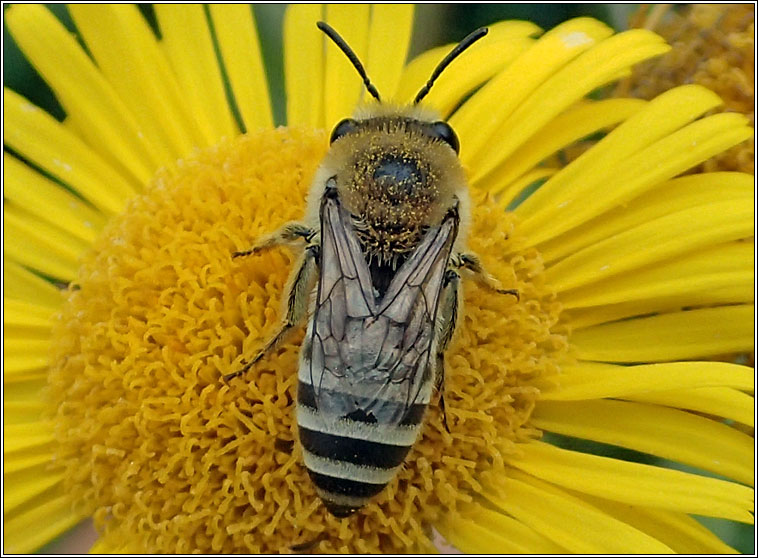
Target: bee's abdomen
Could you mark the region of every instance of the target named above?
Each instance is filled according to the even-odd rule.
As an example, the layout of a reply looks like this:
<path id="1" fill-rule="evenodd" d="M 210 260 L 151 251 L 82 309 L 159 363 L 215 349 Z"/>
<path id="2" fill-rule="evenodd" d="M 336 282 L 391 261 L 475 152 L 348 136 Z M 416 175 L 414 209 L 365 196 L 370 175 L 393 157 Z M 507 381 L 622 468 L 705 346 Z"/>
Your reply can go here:
<path id="1" fill-rule="evenodd" d="M 413 405 L 401 425 L 382 424 L 381 417 L 377 418 L 373 414 L 355 413 L 341 417 L 325 415 L 316 409 L 313 386 L 300 381 L 298 392 L 297 419 L 305 464 L 318 493 L 328 510 L 337 517 L 346 517 L 364 505 L 394 478 L 417 437 L 426 404 Z"/>

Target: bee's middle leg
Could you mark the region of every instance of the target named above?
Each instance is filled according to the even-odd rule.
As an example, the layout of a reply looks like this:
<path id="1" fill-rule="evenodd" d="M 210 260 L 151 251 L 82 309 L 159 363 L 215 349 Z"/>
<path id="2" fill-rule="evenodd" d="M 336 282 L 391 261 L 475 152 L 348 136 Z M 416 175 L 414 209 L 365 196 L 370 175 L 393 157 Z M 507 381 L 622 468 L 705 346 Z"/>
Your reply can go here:
<path id="1" fill-rule="evenodd" d="M 499 294 L 509 294 L 515 296 L 518 301 L 520 297 L 518 290 L 514 289 L 505 289 L 501 288 L 499 282 L 485 270 L 476 254 L 470 253 L 455 253 L 451 259 L 451 265 L 459 269 L 465 269 L 472 272 L 476 280 L 485 287 Z"/>
<path id="2" fill-rule="evenodd" d="M 316 275 L 318 261 L 321 247 L 317 244 L 311 244 L 306 247 L 302 261 L 296 273 L 290 282 L 287 291 L 287 303 L 284 323 L 276 334 L 265 344 L 251 361 L 247 363 L 239 370 L 224 376 L 225 382 L 245 373 L 261 359 L 265 354 L 279 343 L 290 330 L 301 322 L 307 313 L 308 297 Z"/>
<path id="3" fill-rule="evenodd" d="M 276 231 L 259 239 L 250 250 L 237 251 L 232 254 L 233 258 L 251 255 L 275 246 L 292 242 L 302 239 L 310 243 L 316 235 L 316 230 L 297 222 L 289 222 Z"/>
<path id="4" fill-rule="evenodd" d="M 440 323 L 439 338 L 437 346 L 435 373 L 435 389 L 439 394 L 439 402 L 442 413 L 443 424 L 448 433 L 450 433 L 445 410 L 444 391 L 445 362 L 444 355 L 456 329 L 459 309 L 459 290 L 460 276 L 454 269 L 447 269 L 444 277 L 440 303 Z"/>

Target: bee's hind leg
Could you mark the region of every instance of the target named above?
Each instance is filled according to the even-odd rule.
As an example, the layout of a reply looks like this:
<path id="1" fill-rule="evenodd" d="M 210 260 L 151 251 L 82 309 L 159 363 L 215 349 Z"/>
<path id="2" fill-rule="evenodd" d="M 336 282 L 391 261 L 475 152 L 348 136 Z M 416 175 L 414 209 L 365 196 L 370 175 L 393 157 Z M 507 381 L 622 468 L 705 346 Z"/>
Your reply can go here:
<path id="1" fill-rule="evenodd" d="M 451 433 L 447 419 L 444 396 L 444 354 L 440 352 L 436 357 L 436 365 L 435 390 L 439 395 L 439 405 L 442 417 L 443 426 L 448 433 Z"/>
<path id="2" fill-rule="evenodd" d="M 259 239 L 250 250 L 237 251 L 232 254 L 233 258 L 251 255 L 275 246 L 292 242 L 302 239 L 310 243 L 316 235 L 316 230 L 297 222 L 289 222 L 276 231 Z"/>
<path id="3" fill-rule="evenodd" d="M 498 281 L 484 269 L 478 256 L 472 253 L 454 253 L 451 259 L 451 265 L 459 269 L 465 269 L 470 271 L 474 274 L 474 278 L 485 287 L 499 294 L 509 294 L 515 296 L 517 300 L 521 300 L 518 290 L 514 289 L 502 289 Z"/>
<path id="4" fill-rule="evenodd" d="M 445 363 L 444 354 L 454 334 L 456 328 L 460 303 L 459 298 L 459 290 L 460 276 L 454 269 L 447 269 L 443 281 L 443 289 L 441 295 L 439 314 L 440 318 L 438 336 L 435 371 L 435 389 L 439 394 L 439 402 L 444 428 L 450 433 L 445 410 L 444 389 Z"/>
<path id="5" fill-rule="evenodd" d="M 286 309 L 284 323 L 276 334 L 264 346 L 251 361 L 245 364 L 243 368 L 224 376 L 225 382 L 245 373 L 261 359 L 265 354 L 279 343 L 293 327 L 297 326 L 307 314 L 308 300 L 316 275 L 320 253 L 320 246 L 314 243 L 307 246 L 301 262 L 295 273 L 291 276 L 286 289 Z"/>

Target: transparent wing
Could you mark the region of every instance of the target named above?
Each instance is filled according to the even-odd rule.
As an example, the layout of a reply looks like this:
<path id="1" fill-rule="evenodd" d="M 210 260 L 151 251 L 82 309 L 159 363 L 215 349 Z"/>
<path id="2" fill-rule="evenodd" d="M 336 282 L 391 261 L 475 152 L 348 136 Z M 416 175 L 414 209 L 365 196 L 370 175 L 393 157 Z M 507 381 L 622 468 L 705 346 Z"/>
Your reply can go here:
<path id="1" fill-rule="evenodd" d="M 434 342 L 436 313 L 444 275 L 458 227 L 458 211 L 452 210 L 439 226 L 430 229 L 411 255 L 396 272 L 384 296 L 380 300 L 373 287 L 370 272 L 348 213 L 341 206 L 335 192 L 326 191 L 321 208 L 321 271 L 315 311 L 309 331 L 310 341 L 309 377 L 311 405 L 326 415 L 394 425 L 419 423 L 429 400 L 432 382 L 429 371 Z"/>

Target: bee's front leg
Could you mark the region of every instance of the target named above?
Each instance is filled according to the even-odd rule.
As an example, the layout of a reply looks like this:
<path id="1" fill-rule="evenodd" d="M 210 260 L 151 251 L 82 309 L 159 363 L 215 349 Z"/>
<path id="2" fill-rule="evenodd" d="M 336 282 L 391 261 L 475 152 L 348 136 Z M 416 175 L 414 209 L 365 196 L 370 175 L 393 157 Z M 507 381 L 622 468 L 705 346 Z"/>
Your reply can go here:
<path id="1" fill-rule="evenodd" d="M 474 278 L 485 287 L 499 294 L 509 294 L 515 296 L 518 301 L 520 298 L 518 290 L 514 289 L 502 289 L 499 282 L 484 269 L 477 255 L 470 253 L 454 253 L 451 258 L 451 265 L 459 269 L 465 269 L 470 271 L 474 274 Z"/>
<path id="2" fill-rule="evenodd" d="M 262 358 L 267 352 L 277 345 L 290 330 L 301 322 L 307 313 L 308 305 L 308 298 L 317 274 L 321 245 L 314 243 L 307 246 L 302 260 L 295 273 L 291 276 L 286 289 L 286 306 L 284 323 L 279 330 L 264 346 L 250 362 L 246 363 L 242 369 L 224 376 L 225 381 L 244 374 Z"/>
<path id="3" fill-rule="evenodd" d="M 259 239 L 250 250 L 236 251 L 231 256 L 235 258 L 250 255 L 278 245 L 289 243 L 303 238 L 306 242 L 311 243 L 317 234 L 315 230 L 301 223 L 295 222 L 289 222 L 276 231 Z"/>

